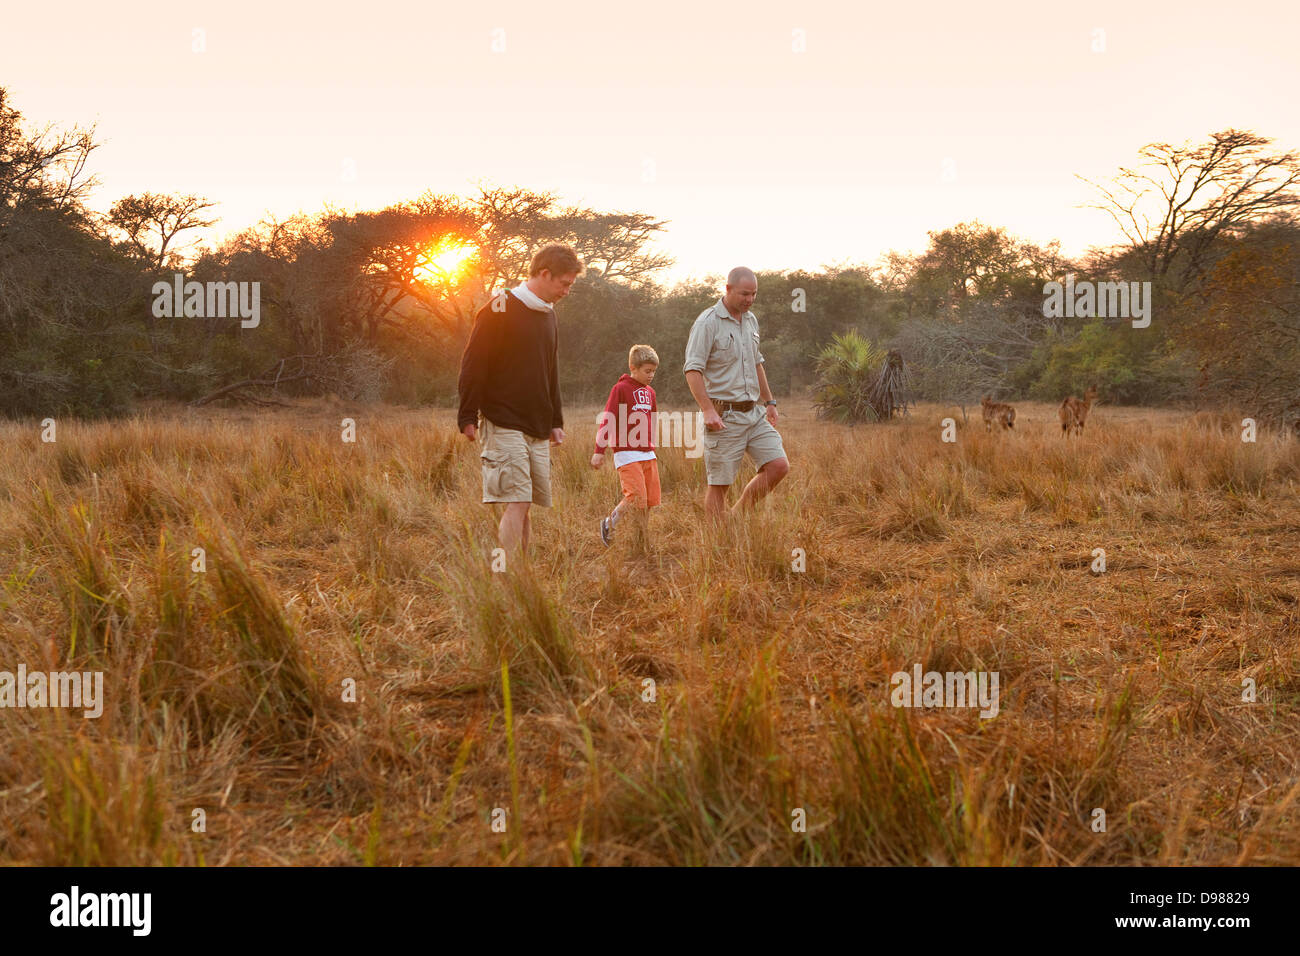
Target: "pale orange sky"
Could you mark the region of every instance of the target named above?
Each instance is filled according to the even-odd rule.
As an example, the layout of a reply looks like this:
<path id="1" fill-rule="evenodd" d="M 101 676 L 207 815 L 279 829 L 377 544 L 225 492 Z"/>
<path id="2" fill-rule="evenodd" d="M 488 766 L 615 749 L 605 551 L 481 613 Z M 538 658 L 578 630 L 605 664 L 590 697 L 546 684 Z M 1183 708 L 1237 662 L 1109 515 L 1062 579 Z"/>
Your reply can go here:
<path id="1" fill-rule="evenodd" d="M 671 221 L 663 246 L 679 261 L 670 276 L 717 274 L 741 262 L 758 269 L 816 268 L 830 262 L 871 262 L 888 249 L 920 251 L 929 231 L 977 218 L 1043 244 L 1059 238 L 1067 255 L 1120 238 L 1108 216 L 1076 206 L 1092 195 L 1075 177 L 1108 178 L 1148 141 L 1199 141 L 1230 125 L 1274 137 L 1278 148 L 1300 148 L 1295 7 L 1250 4 L 1097 2 L 1060 10 L 1040 3 L 906 3 L 885 11 L 832 3 L 509 3 L 457 5 L 393 2 L 331 5 L 230 2 L 205 7 L 171 3 L 102 4 L 77 1 L 55 7 L 9 6 L 0 37 L 0 80 L 29 124 L 97 124 L 98 209 L 131 192 L 194 192 L 220 202 L 214 237 L 245 227 L 269 211 L 281 216 L 324 207 L 375 208 L 431 190 L 469 194 L 477 181 L 547 190 L 600 210 L 641 210 Z M 1091 51 L 1097 28 L 1104 30 L 1105 52 Z M 794 52 L 795 30 L 804 30 L 806 53 Z M 194 53 L 195 28 L 203 30 L 206 50 Z"/>

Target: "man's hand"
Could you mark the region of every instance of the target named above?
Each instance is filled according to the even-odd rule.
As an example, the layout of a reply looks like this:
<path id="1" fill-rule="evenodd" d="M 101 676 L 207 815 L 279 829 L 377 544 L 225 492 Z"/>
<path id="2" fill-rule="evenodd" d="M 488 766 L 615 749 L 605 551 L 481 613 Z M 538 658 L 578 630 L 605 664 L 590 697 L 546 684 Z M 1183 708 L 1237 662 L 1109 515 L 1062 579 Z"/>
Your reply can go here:
<path id="1" fill-rule="evenodd" d="M 475 424 L 471 423 L 465 426 L 462 430 L 462 434 L 464 434 L 466 438 L 472 441 L 476 440 L 477 436 L 477 428 Z"/>
<path id="2" fill-rule="evenodd" d="M 595 452 L 591 459 L 591 465 L 594 469 L 598 469 L 602 467 L 605 455 L 604 452 Z"/>
<path id="3" fill-rule="evenodd" d="M 565 434 L 561 428 L 552 428 L 550 435 L 550 440 L 552 443 L 557 445 L 562 444 L 565 438 Z"/>
<path id="4" fill-rule="evenodd" d="M 697 370 L 692 370 L 685 373 L 689 389 L 701 412 L 706 429 L 713 431 L 720 431 L 727 427 L 717 411 L 711 400 L 706 393 L 704 380 L 701 372 Z"/>
<path id="5" fill-rule="evenodd" d="M 776 405 L 766 405 L 766 416 L 769 423 L 775 428 L 779 418 Z"/>

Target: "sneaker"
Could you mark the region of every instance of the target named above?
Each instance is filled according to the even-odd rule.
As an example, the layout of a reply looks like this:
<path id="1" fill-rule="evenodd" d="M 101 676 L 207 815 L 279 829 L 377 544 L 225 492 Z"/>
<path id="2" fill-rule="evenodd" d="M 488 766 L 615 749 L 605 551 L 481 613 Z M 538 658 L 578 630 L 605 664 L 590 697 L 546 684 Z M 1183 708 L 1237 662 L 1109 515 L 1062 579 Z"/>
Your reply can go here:
<path id="1" fill-rule="evenodd" d="M 600 537 L 604 545 L 608 547 L 612 539 L 613 531 L 608 517 L 603 517 L 600 522 Z"/>

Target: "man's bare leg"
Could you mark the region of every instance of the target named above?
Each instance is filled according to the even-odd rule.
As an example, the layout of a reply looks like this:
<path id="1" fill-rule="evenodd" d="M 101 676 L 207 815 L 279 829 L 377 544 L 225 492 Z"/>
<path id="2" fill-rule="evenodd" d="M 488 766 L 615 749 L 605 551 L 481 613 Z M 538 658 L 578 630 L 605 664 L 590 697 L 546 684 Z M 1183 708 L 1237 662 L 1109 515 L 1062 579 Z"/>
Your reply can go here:
<path id="1" fill-rule="evenodd" d="M 530 502 L 513 502 L 507 503 L 499 525 L 499 543 L 509 552 L 519 551 L 521 545 L 526 551 L 530 529 L 529 512 Z"/>
<path id="2" fill-rule="evenodd" d="M 732 513 L 739 513 L 752 507 L 775 487 L 789 473 L 789 464 L 787 459 L 781 458 L 765 463 L 746 486 L 737 502 L 732 509 Z"/>
<path id="3" fill-rule="evenodd" d="M 724 516 L 727 492 L 730 486 L 726 485 L 709 485 L 706 492 L 705 505 L 706 514 L 716 521 L 720 521 Z"/>

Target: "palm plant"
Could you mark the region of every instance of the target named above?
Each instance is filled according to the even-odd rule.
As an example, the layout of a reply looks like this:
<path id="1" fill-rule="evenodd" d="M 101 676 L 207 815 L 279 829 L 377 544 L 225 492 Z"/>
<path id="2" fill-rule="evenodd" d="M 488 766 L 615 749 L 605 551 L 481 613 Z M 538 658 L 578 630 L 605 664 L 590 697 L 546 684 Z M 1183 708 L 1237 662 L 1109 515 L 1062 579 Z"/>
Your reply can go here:
<path id="1" fill-rule="evenodd" d="M 841 335 L 834 335 L 832 343 L 826 346 L 818 355 L 816 369 L 819 377 L 814 389 L 815 396 L 814 407 L 819 418 L 827 418 L 840 423 L 853 423 L 879 420 L 880 416 L 870 400 L 872 387 L 886 359 L 886 353 L 853 329 Z"/>

